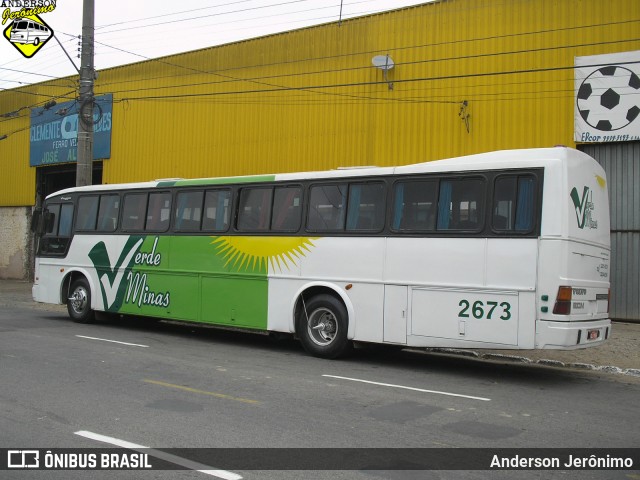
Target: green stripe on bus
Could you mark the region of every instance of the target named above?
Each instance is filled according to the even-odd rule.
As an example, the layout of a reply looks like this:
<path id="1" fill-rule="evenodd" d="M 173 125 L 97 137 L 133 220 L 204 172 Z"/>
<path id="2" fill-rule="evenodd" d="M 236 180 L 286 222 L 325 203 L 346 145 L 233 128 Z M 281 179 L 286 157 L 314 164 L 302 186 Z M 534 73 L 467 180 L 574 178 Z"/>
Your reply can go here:
<path id="1" fill-rule="evenodd" d="M 124 278 L 125 288 L 120 292 L 119 313 L 141 315 L 263 330 L 267 329 L 268 282 L 266 264 L 250 268 L 241 268 L 228 258 L 214 242 L 215 237 L 199 236 L 147 236 L 134 258 L 133 265 Z"/>
<path id="2" fill-rule="evenodd" d="M 249 183 L 269 182 L 275 180 L 275 175 L 251 175 L 253 176 L 230 177 L 178 180 L 164 181 L 158 182 L 157 187 L 188 186 L 198 186 L 240 184 Z"/>

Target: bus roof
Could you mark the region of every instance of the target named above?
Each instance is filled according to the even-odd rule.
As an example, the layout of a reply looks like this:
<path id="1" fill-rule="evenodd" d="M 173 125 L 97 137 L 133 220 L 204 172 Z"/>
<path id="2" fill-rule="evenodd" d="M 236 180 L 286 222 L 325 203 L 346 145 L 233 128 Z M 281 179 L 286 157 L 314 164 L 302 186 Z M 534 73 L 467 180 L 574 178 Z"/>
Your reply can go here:
<path id="1" fill-rule="evenodd" d="M 164 179 L 142 182 L 115 184 L 107 184 L 68 188 L 51 194 L 46 198 L 78 192 L 92 192 L 146 188 L 181 186 L 201 186 L 226 185 L 280 181 L 294 181 L 339 178 L 368 177 L 374 176 L 467 171 L 482 170 L 510 169 L 518 167 L 528 167 L 543 166 L 551 161 L 565 159 L 570 157 L 588 159 L 588 155 L 568 147 L 553 147 L 555 148 L 522 149 L 497 151 L 394 167 L 374 167 L 340 168 L 333 170 L 261 175 L 256 175 L 186 179 Z"/>

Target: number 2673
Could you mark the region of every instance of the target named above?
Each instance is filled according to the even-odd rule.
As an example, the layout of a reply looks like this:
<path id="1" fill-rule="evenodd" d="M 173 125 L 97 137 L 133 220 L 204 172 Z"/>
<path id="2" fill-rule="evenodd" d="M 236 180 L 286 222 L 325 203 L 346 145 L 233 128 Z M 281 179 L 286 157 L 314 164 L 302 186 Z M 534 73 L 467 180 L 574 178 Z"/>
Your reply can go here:
<path id="1" fill-rule="evenodd" d="M 458 315 L 459 318 L 468 318 L 472 317 L 478 319 L 490 319 L 497 318 L 506 321 L 511 319 L 511 304 L 508 302 L 487 301 L 486 303 L 480 300 L 475 301 L 472 303 L 468 300 L 464 299 L 459 302 L 460 309 Z"/>

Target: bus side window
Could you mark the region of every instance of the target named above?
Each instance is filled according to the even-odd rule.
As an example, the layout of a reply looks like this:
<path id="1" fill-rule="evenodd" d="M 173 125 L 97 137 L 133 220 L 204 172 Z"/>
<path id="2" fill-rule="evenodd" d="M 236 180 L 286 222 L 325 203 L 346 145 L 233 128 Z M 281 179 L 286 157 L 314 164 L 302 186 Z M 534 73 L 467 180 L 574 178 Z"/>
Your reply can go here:
<path id="1" fill-rule="evenodd" d="M 503 175 L 496 179 L 494 188 L 493 211 L 492 225 L 494 230 L 498 232 L 509 232 L 528 233 L 534 228 L 535 205 L 535 177 L 528 175 Z"/>
<path id="2" fill-rule="evenodd" d="M 273 208 L 271 224 L 271 231 L 293 232 L 299 230 L 301 223 L 301 214 L 302 192 L 301 187 L 295 186 L 288 186 L 284 187 L 276 187 L 274 195 Z"/>
<path id="3" fill-rule="evenodd" d="M 394 202 L 394 212 L 392 226 L 392 230 L 403 231 L 411 231 L 418 232 L 435 230 L 435 225 L 437 198 L 438 184 L 437 180 L 420 180 L 414 181 L 398 182 L 395 187 Z"/>
<path id="4" fill-rule="evenodd" d="M 229 225 L 231 208 L 231 193 L 229 189 L 223 190 L 207 190 L 205 194 L 202 228 L 203 231 L 222 232 L 226 231 Z"/>
<path id="5" fill-rule="evenodd" d="M 50 236 L 57 236 L 58 228 L 60 217 L 60 204 L 53 204 L 47 206 L 46 211 L 49 217 L 46 226 L 45 235 Z"/>
<path id="6" fill-rule="evenodd" d="M 39 254 L 64 254 L 69 246 L 72 227 L 73 215 L 74 207 L 72 203 L 66 204 L 51 204 L 46 207 L 51 220 L 44 235 L 40 240 L 39 249 Z"/>
<path id="7" fill-rule="evenodd" d="M 307 224 L 307 229 L 311 231 L 340 231 L 344 230 L 344 224 L 346 200 L 348 187 L 345 185 L 316 185 L 311 187 L 310 192 L 309 208 Z"/>
<path id="8" fill-rule="evenodd" d="M 176 231 L 188 232 L 192 232 L 200 230 L 204 192 L 202 191 L 186 191 L 184 192 L 179 192 L 176 197 L 175 219 L 175 227 Z"/>
<path id="9" fill-rule="evenodd" d="M 470 230 L 479 231 L 483 226 L 483 210 L 485 190 L 484 180 L 478 178 L 464 178 L 460 179 L 442 180 L 440 186 L 438 205 L 437 231 L 450 230 Z"/>
<path id="10" fill-rule="evenodd" d="M 163 232 L 167 230 L 170 222 L 171 202 L 171 194 L 168 192 L 154 192 L 149 194 L 148 210 L 146 216 L 145 231 L 152 231 Z"/>
<path id="11" fill-rule="evenodd" d="M 381 231 L 384 226 L 385 220 L 385 185 L 382 183 L 372 183 L 362 184 L 354 183 L 349 185 L 349 192 L 347 213 L 346 228 L 347 231 L 364 231 L 377 232 Z"/>
<path id="12" fill-rule="evenodd" d="M 237 227 L 239 231 L 267 231 L 270 225 L 273 188 L 256 187 L 254 188 L 245 188 L 240 191 Z"/>
<path id="13" fill-rule="evenodd" d="M 123 231 L 142 231 L 144 228 L 145 217 L 147 202 L 147 193 L 133 193 L 124 195 L 123 205 L 122 226 Z"/>
<path id="14" fill-rule="evenodd" d="M 73 204 L 62 204 L 60 213 L 60 217 L 58 233 L 58 237 L 68 237 L 71 235 L 73 215 Z"/>
<path id="15" fill-rule="evenodd" d="M 116 230 L 119 210 L 119 196 L 116 194 L 106 194 L 100 196 L 100 203 L 98 215 L 97 231 L 106 232 L 112 232 Z"/>
<path id="16" fill-rule="evenodd" d="M 75 229 L 82 231 L 92 231 L 96 229 L 96 224 L 98 209 L 99 197 L 95 194 L 90 196 L 81 196 L 78 200 L 78 208 Z"/>

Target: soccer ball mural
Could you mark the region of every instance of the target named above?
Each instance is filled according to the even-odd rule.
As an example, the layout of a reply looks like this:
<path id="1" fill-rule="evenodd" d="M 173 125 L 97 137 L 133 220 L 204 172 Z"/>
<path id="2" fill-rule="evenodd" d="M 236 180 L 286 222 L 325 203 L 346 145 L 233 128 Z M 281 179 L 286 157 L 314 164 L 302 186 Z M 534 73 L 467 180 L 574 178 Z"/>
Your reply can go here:
<path id="1" fill-rule="evenodd" d="M 606 66 L 596 70 L 586 77 L 580 86 L 577 93 L 577 105 L 578 113 L 588 125 L 600 131 L 614 131 L 624 128 L 636 120 L 640 115 L 640 77 L 632 71 L 624 67 L 618 66 Z"/>

